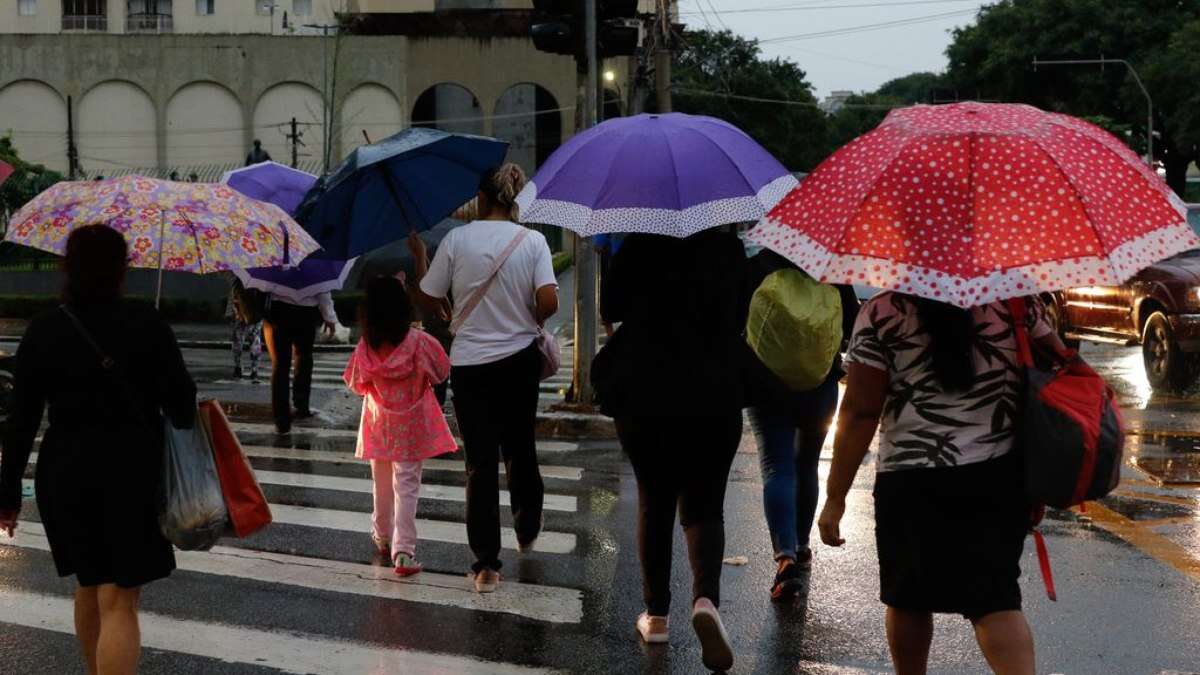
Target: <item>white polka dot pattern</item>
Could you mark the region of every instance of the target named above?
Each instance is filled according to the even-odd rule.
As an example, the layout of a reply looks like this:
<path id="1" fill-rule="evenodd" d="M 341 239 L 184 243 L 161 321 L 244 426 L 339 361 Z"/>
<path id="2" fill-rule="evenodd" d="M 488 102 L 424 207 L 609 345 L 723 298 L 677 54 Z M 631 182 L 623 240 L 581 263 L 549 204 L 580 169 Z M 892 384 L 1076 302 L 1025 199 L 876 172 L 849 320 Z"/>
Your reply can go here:
<path id="1" fill-rule="evenodd" d="M 1187 224 L 1184 205 L 1155 173 L 1119 140 L 1085 121 L 1020 105 L 965 103 L 940 106 L 921 106 L 893 111 L 880 127 L 840 149 L 783 199 L 751 234 L 751 239 L 784 255 L 822 281 L 867 285 L 921 295 L 966 307 L 1030 293 L 1090 285 L 1118 284 L 1152 263 L 1200 245 L 1200 240 Z"/>

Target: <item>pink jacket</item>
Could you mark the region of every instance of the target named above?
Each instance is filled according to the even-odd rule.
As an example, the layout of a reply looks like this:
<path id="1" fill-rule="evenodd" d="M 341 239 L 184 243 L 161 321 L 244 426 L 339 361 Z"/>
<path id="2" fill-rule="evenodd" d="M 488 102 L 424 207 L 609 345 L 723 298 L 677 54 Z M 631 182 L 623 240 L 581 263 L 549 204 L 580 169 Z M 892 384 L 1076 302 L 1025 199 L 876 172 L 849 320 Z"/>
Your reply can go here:
<path id="1" fill-rule="evenodd" d="M 457 450 L 457 446 L 431 386 L 444 381 L 449 375 L 450 364 L 445 351 L 433 337 L 414 327 L 402 343 L 384 359 L 363 341 L 359 341 L 342 377 L 352 392 L 365 397 L 355 457 L 369 460 L 416 461 Z"/>

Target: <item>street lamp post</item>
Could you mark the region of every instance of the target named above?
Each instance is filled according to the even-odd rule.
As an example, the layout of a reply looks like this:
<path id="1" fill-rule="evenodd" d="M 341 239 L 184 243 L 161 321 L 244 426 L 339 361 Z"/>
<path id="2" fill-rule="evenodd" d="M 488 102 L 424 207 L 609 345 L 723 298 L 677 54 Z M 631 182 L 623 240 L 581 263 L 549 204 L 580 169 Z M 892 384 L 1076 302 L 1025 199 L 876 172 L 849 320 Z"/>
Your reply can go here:
<path id="1" fill-rule="evenodd" d="M 1035 71 L 1040 66 L 1093 65 L 1104 66 L 1110 64 L 1117 64 L 1124 65 L 1128 70 L 1146 98 L 1148 109 L 1147 142 L 1147 153 L 1146 162 L 1153 167 L 1154 163 L 1154 108 L 1151 96 L 1135 68 L 1125 59 L 1110 59 L 1102 56 L 1098 59 L 1050 60 L 1039 60 L 1036 56 L 1033 62 Z"/>

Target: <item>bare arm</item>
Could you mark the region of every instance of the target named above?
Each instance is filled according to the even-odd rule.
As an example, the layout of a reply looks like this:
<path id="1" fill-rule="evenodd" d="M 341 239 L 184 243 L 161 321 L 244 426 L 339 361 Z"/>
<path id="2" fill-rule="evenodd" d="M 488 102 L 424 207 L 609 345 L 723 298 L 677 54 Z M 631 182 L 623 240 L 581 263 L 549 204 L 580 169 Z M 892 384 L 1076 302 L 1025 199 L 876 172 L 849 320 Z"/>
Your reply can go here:
<path id="1" fill-rule="evenodd" d="M 539 325 L 544 325 L 545 321 L 557 313 L 559 308 L 558 289 L 557 285 L 548 285 L 538 288 L 535 292 L 535 318 Z"/>
<path id="2" fill-rule="evenodd" d="M 443 320 L 449 320 L 450 314 L 450 306 L 447 298 L 436 298 L 425 293 L 421 288 L 421 282 L 428 272 L 429 266 L 428 251 L 425 243 L 414 230 L 408 235 L 408 247 L 414 258 L 414 278 L 409 286 L 411 296 L 416 304 L 428 315 L 434 315 Z"/>
<path id="3" fill-rule="evenodd" d="M 848 383 L 838 416 L 838 426 L 835 437 L 833 461 L 828 479 L 826 501 L 818 523 L 822 541 L 831 546 L 840 546 L 845 543 L 840 533 L 840 523 L 845 511 L 846 498 L 878 428 L 886 396 L 889 375 L 882 370 L 852 362 L 848 368 Z"/>

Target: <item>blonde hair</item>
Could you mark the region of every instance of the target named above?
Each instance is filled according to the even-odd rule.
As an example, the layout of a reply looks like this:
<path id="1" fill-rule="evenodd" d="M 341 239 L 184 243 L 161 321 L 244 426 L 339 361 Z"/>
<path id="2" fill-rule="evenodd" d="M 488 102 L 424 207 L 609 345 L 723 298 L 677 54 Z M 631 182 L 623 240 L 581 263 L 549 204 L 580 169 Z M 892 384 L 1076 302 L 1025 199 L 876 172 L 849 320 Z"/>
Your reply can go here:
<path id="1" fill-rule="evenodd" d="M 516 197 L 526 185 L 527 179 L 525 172 L 517 165 L 513 163 L 507 163 L 486 173 L 481 179 L 479 190 L 493 206 L 500 206 L 508 210 L 510 220 L 517 222 L 520 217 L 520 210 L 516 202 Z"/>

